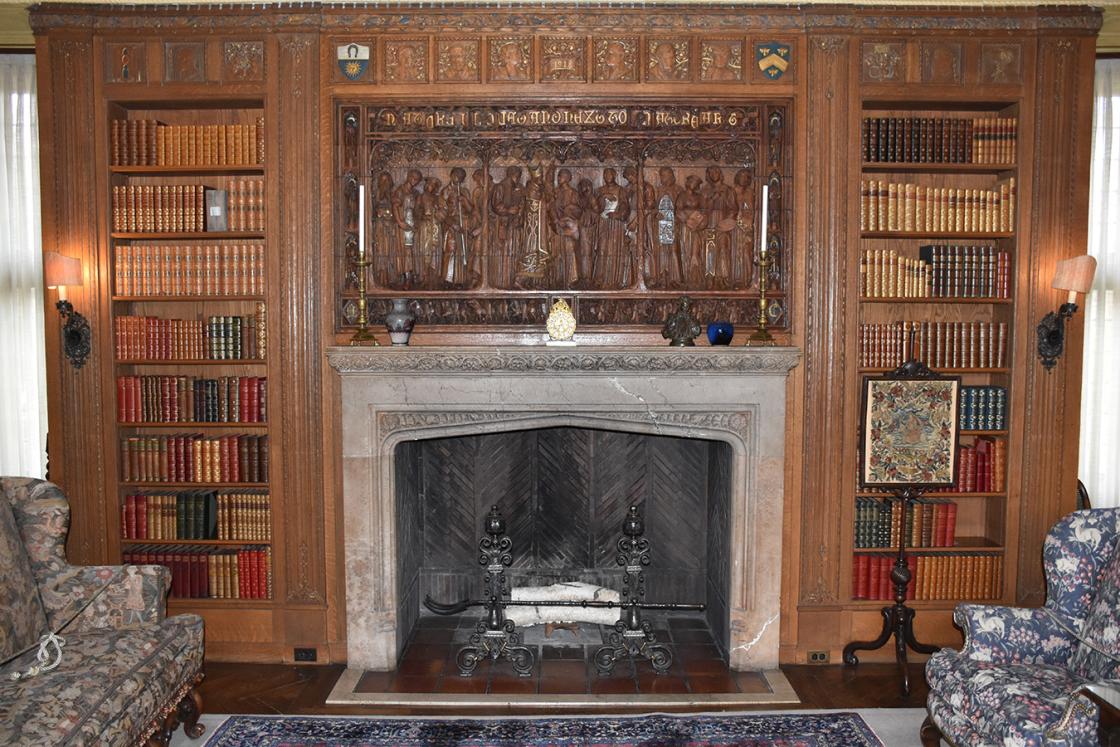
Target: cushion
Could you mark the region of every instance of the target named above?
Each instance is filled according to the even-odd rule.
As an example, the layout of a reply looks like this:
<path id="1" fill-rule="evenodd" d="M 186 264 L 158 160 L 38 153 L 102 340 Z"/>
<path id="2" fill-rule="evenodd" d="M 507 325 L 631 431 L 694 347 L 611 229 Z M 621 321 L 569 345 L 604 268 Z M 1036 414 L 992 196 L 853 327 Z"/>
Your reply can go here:
<path id="1" fill-rule="evenodd" d="M 10 503 L 0 494 L 0 557 L 6 560 L 0 564 L 0 662 L 37 643 L 40 636 L 48 632 L 47 621 L 26 551 Z"/>
<path id="2" fill-rule="evenodd" d="M 1115 552 L 1102 569 L 1096 595 L 1091 604 L 1081 631 L 1081 641 L 1070 663 L 1071 669 L 1087 679 L 1094 680 L 1115 678 L 1120 675 L 1120 664 L 1108 655 L 1120 658 L 1120 552 Z"/>
<path id="3" fill-rule="evenodd" d="M 14 665 L 26 664 L 30 654 L 0 671 L 0 744 L 130 747 L 159 714 L 161 708 L 181 696 L 184 687 L 191 685 L 203 662 L 203 622 L 199 616 L 186 614 L 125 630 L 75 635 L 63 633 L 65 644 L 60 667 L 42 675 L 13 683 L 3 676 Z"/>
<path id="4" fill-rule="evenodd" d="M 943 650 L 931 658 L 926 671 L 931 691 L 947 703 L 949 710 L 963 718 L 980 737 L 979 744 L 1043 744 L 1043 732 L 1061 719 L 1072 691 L 1082 683 L 1081 678 L 1069 671 L 1059 667 L 1039 664 L 997 664 L 977 661 L 955 651 Z M 952 740 L 957 742 L 955 734 L 945 733 Z"/>

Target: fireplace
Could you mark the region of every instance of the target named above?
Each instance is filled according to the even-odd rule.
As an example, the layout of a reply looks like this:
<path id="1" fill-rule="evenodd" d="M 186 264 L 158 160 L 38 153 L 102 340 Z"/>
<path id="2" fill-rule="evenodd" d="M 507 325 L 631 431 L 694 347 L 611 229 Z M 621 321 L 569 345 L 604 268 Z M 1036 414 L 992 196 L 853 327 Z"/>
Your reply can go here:
<path id="1" fill-rule="evenodd" d="M 651 450 L 673 448 L 678 462 L 703 463 L 703 491 L 693 485 L 697 507 L 703 493 L 704 561 L 676 562 L 655 557 L 650 579 L 665 571 L 658 594 L 676 595 L 683 585 L 704 577 L 703 602 L 714 607 L 719 619 L 709 624 L 725 646 L 734 669 L 768 669 L 777 667 L 786 376 L 799 355 L 789 348 L 515 348 L 439 348 L 361 349 L 330 348 L 329 360 L 340 376 L 344 482 L 343 486 L 348 662 L 352 669 L 393 670 L 408 630 L 419 614 L 424 589 L 450 598 L 468 593 L 477 568 L 441 569 L 423 560 L 423 501 L 419 500 L 420 471 L 425 449 L 478 448 L 488 438 L 492 444 L 520 440 L 523 458 L 537 464 L 577 442 L 644 455 L 648 467 Z M 545 568 L 530 544 L 522 572 L 527 580 L 574 571 L 596 579 L 596 563 Z M 527 488 L 538 509 L 556 512 L 559 504 L 541 498 L 564 488 L 554 480 L 537 480 Z M 651 493 L 596 495 L 589 475 L 586 500 L 625 502 L 631 497 L 646 500 Z M 459 545 L 476 541 L 482 526 L 473 513 L 459 529 Z M 674 490 L 700 478 L 680 475 Z M 616 538 L 619 527 L 606 524 L 599 530 Z M 672 559 L 671 541 L 658 551 Z M 598 505 L 606 516 L 614 509 Z"/>

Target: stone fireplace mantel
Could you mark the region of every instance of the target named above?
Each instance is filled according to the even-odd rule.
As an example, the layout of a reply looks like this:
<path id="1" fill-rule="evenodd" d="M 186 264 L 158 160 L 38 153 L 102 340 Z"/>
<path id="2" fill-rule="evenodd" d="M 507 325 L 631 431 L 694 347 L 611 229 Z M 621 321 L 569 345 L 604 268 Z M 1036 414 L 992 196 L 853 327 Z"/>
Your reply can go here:
<path id="1" fill-rule="evenodd" d="M 777 667 L 786 396 L 786 377 L 801 355 L 796 348 L 624 347 L 548 348 L 542 347 L 477 347 L 329 348 L 327 359 L 340 376 L 348 663 L 351 668 L 393 670 L 402 644 L 397 622 L 401 600 L 397 586 L 394 451 L 401 441 L 568 426 L 725 441 L 731 448 L 730 665 L 736 669 L 771 669 Z"/>

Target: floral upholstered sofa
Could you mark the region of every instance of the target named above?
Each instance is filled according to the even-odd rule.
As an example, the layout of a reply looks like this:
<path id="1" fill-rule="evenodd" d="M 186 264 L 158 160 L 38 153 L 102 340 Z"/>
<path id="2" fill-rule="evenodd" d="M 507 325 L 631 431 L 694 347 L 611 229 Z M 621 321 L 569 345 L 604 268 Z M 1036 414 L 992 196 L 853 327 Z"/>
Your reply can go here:
<path id="1" fill-rule="evenodd" d="M 930 657 L 925 675 L 930 687 L 927 704 L 929 716 L 922 728 L 923 744 L 934 745 L 941 736 L 957 747 L 980 745 L 1058 745 L 1078 747 L 1098 744 L 1099 701 L 1089 691 L 1114 691 L 1120 684 L 1120 551 L 1120 509 L 1098 509 L 1072 512 L 1057 523 L 1045 540 L 1043 555 L 1047 584 L 1047 600 L 1042 608 L 1014 608 L 980 605 L 958 605 L 954 619 L 966 634 L 962 651 L 943 649 Z"/>
<path id="2" fill-rule="evenodd" d="M 0 745 L 105 745 L 165 744 L 181 720 L 188 735 L 196 738 L 203 731 L 197 722 L 201 705 L 194 688 L 200 678 L 203 655 L 203 622 L 195 614 L 165 618 L 165 598 L 170 584 L 167 569 L 157 566 L 70 566 L 64 558 L 64 542 L 69 524 L 69 505 L 57 486 L 42 480 L 0 477 L 0 663 Z M 58 667 L 47 669 L 56 657 L 48 645 L 38 674 L 26 675 L 36 667 L 42 636 L 56 631 L 63 641 Z"/>

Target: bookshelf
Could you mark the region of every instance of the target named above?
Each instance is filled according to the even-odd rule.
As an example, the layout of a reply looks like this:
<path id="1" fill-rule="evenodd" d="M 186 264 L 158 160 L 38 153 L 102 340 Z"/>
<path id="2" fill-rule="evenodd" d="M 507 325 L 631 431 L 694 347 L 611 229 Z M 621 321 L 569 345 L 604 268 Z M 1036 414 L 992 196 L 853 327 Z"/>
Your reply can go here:
<path id="1" fill-rule="evenodd" d="M 947 615 L 959 601 L 1009 602 L 1013 595 L 1016 497 L 1019 490 L 1007 468 L 1008 454 L 1019 434 L 1009 413 L 1014 364 L 1018 203 L 1018 102 L 863 100 L 860 105 L 859 150 L 859 239 L 856 245 L 858 317 L 855 324 L 856 391 L 863 377 L 887 372 L 914 356 L 936 371 L 962 377 L 960 469 L 956 489 L 925 494 L 907 517 L 884 492 L 853 490 L 851 503 L 850 572 L 846 605 L 856 614 L 868 614 L 894 599 L 889 576 L 902 536 L 907 540 L 912 577 L 907 603 L 929 615 Z M 855 439 L 859 433 L 858 413 L 850 425 Z"/>
<path id="2" fill-rule="evenodd" d="M 111 377 L 114 393 L 112 494 L 117 502 L 116 541 L 122 562 L 165 564 L 172 572 L 171 606 L 177 611 L 196 611 L 208 618 L 273 606 L 273 503 L 269 463 L 272 414 L 277 411 L 269 383 L 267 295 L 264 101 L 191 101 L 178 104 L 110 103 L 108 127 L 109 236 L 112 278 Z"/>

